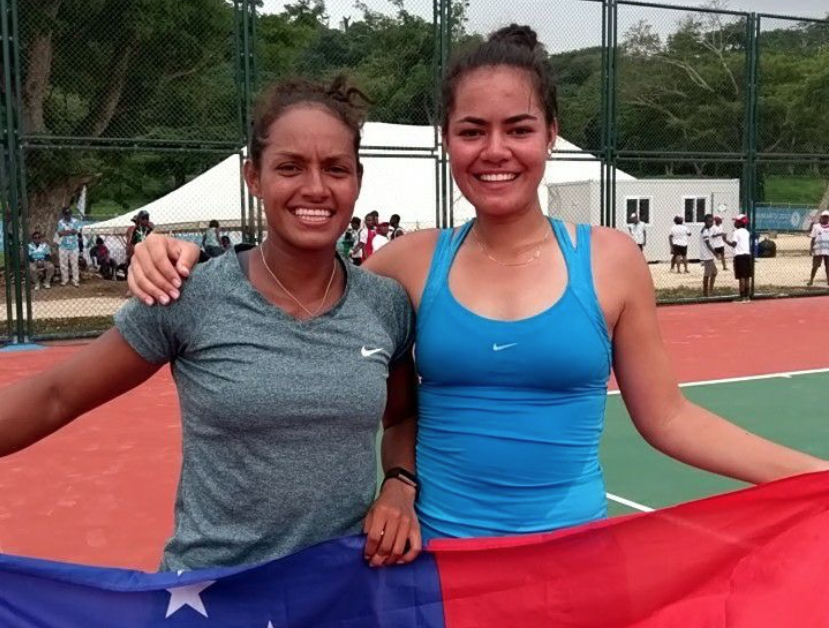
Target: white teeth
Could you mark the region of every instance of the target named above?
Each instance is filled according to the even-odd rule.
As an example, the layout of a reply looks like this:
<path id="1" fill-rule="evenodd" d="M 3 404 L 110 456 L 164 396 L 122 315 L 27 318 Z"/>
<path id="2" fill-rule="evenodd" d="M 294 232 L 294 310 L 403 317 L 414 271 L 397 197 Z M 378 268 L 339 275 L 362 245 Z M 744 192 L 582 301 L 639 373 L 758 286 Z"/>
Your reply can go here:
<path id="1" fill-rule="evenodd" d="M 294 212 L 295 215 L 300 218 L 319 219 L 325 219 L 330 217 L 333 212 L 327 209 L 298 208 Z"/>
<path id="2" fill-rule="evenodd" d="M 502 182 L 511 181 L 517 178 L 517 174 L 505 173 L 500 174 L 484 174 L 480 175 L 480 180 L 487 182 Z"/>

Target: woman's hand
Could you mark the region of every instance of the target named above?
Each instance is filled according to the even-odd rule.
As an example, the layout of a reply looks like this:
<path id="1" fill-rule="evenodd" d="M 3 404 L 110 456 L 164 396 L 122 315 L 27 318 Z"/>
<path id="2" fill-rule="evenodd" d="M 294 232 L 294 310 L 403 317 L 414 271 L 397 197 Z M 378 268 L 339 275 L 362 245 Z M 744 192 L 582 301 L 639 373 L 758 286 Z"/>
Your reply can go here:
<path id="1" fill-rule="evenodd" d="M 398 480 L 390 479 L 384 483 L 379 496 L 371 506 L 365 519 L 363 529 L 367 536 L 365 551 L 365 557 L 371 567 L 375 567 L 409 563 L 417 557 L 421 550 L 422 544 L 419 524 L 414 510 L 415 492 L 414 488 Z"/>
<path id="2" fill-rule="evenodd" d="M 165 305 L 181 296 L 178 289 L 182 286 L 182 278 L 187 278 L 200 257 L 200 248 L 194 243 L 151 233 L 143 242 L 137 244 L 129 266 L 128 283 L 131 293 L 148 305 L 158 302 Z"/>

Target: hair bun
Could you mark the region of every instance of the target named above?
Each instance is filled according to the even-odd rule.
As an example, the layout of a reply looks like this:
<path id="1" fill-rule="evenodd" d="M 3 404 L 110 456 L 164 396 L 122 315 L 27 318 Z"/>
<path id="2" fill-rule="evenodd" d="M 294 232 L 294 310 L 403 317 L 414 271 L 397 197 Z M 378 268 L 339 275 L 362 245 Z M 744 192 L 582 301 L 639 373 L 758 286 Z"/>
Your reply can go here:
<path id="1" fill-rule="evenodd" d="M 347 75 L 339 74 L 333 78 L 329 85 L 325 90 L 326 95 L 339 102 L 356 109 L 365 109 L 367 105 L 374 103 L 359 89 L 350 85 Z"/>
<path id="2" fill-rule="evenodd" d="M 514 23 L 492 33 L 489 37 L 489 41 L 494 42 L 505 43 L 529 49 L 534 51 L 539 45 L 537 34 L 533 29 L 525 25 L 519 25 Z"/>

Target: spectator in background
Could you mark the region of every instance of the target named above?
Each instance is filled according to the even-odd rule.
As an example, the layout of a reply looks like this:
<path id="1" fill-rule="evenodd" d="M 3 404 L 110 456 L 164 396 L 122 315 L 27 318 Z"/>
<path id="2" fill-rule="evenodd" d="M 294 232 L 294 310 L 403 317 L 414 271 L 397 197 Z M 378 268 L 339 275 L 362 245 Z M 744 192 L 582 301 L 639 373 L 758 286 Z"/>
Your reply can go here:
<path id="1" fill-rule="evenodd" d="M 349 258 L 352 263 L 356 265 L 360 265 L 362 261 L 360 252 L 357 246 L 359 239 L 361 229 L 362 221 L 360 218 L 355 216 L 351 219 L 350 227 L 353 231 L 354 242 L 349 253 Z"/>
<path id="2" fill-rule="evenodd" d="M 375 231 L 379 214 L 378 212 L 374 211 L 367 214 L 365 217 L 363 226 L 358 233 L 357 242 L 353 250 L 352 260 L 356 265 L 360 265 L 370 257 L 374 253 L 373 242 L 376 233 Z M 354 253 L 359 255 L 359 261 L 354 259 Z"/>
<path id="3" fill-rule="evenodd" d="M 714 216 L 714 223 L 710 230 L 711 244 L 715 254 L 715 258 L 720 260 L 722 264 L 723 270 L 728 270 L 727 267 L 725 255 L 725 245 L 723 239 L 724 231 L 722 227 L 722 218 L 719 216 Z"/>
<path id="4" fill-rule="evenodd" d="M 144 210 L 140 210 L 132 219 L 134 226 L 129 228 L 126 235 L 127 245 L 127 266 L 133 256 L 135 244 L 143 242 L 146 238 L 153 230 L 154 226 L 150 219 L 149 213 Z"/>
<path id="5" fill-rule="evenodd" d="M 684 223 L 684 219 L 680 214 L 674 217 L 674 226 L 670 228 L 669 240 L 672 254 L 670 271 L 672 272 L 675 266 L 678 274 L 680 271 L 680 264 L 684 264 L 684 272 L 688 274 L 687 250 L 691 233 L 688 227 Z"/>
<path id="6" fill-rule="evenodd" d="M 232 243 L 228 235 L 222 235 L 220 240 L 223 251 L 226 252 L 232 249 Z"/>
<path id="7" fill-rule="evenodd" d="M 212 258 L 221 256 L 225 251 L 221 244 L 220 226 L 218 221 L 214 219 L 209 222 L 208 229 L 204 232 L 202 240 L 202 248 L 207 255 L 207 256 Z"/>
<path id="8" fill-rule="evenodd" d="M 352 252 L 356 244 L 361 221 L 358 217 L 352 217 L 349 225 L 339 239 L 337 243 L 337 250 L 344 259 L 351 260 Z"/>
<path id="9" fill-rule="evenodd" d="M 750 281 L 753 274 L 753 261 L 750 244 L 750 235 L 747 228 L 748 224 L 748 220 L 746 214 L 740 214 L 734 219 L 735 229 L 732 235 L 733 240 L 729 240 L 725 234 L 723 237 L 724 241 L 730 246 L 734 248 L 734 257 L 733 262 L 735 277 L 739 281 L 740 302 L 749 302 Z"/>
<path id="10" fill-rule="evenodd" d="M 378 251 L 390 241 L 389 235 L 390 229 L 390 223 L 384 222 L 377 225 L 375 236 L 373 240 L 373 246 L 374 252 Z"/>
<path id="11" fill-rule="evenodd" d="M 390 217 L 389 224 L 390 228 L 390 232 L 389 239 L 392 240 L 402 235 L 405 235 L 406 231 L 399 226 L 400 221 L 400 217 L 398 214 L 394 214 Z"/>
<path id="12" fill-rule="evenodd" d="M 823 210 L 820 215 L 819 221 L 813 225 L 810 234 L 810 248 L 812 256 L 812 266 L 810 278 L 807 285 L 812 286 L 818 270 L 823 263 L 826 271 L 827 284 L 829 284 L 829 210 Z"/>
<path id="13" fill-rule="evenodd" d="M 703 296 L 707 297 L 712 295 L 717 274 L 716 255 L 712 242 L 712 232 L 714 225 L 714 217 L 710 214 L 706 214 L 704 218 L 704 224 L 700 234 L 700 261 L 703 268 Z"/>
<path id="14" fill-rule="evenodd" d="M 96 265 L 101 276 L 105 279 L 114 280 L 117 267 L 117 263 L 112 259 L 109 251 L 102 237 L 98 236 L 95 241 L 95 245 L 90 249 L 89 253 L 90 257 Z"/>
<path id="15" fill-rule="evenodd" d="M 639 247 L 640 251 L 642 251 L 646 245 L 647 238 L 645 224 L 641 222 L 638 213 L 631 213 L 627 228 L 630 235 L 634 241 Z"/>
<path id="16" fill-rule="evenodd" d="M 59 253 L 59 260 L 61 276 L 61 285 L 65 286 L 69 283 L 71 270 L 71 279 L 74 286 L 79 288 L 79 241 L 78 236 L 81 229 L 81 223 L 72 216 L 71 208 L 67 206 L 63 208 L 57 226 L 57 234 Z"/>
<path id="17" fill-rule="evenodd" d="M 52 254 L 51 248 L 48 243 L 44 241 L 41 233 L 37 230 L 32 233 L 32 240 L 28 245 L 28 261 L 31 281 L 34 286 L 34 290 L 39 290 L 41 285 L 41 274 L 43 277 L 43 286 L 47 289 L 51 288 L 51 282 L 54 274 L 55 268 L 51 258 Z"/>

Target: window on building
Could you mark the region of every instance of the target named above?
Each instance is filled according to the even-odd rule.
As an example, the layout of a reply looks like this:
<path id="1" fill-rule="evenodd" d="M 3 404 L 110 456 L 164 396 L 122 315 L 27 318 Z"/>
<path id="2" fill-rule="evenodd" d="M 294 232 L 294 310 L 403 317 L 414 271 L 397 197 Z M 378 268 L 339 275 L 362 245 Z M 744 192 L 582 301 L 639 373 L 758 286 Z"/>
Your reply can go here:
<path id="1" fill-rule="evenodd" d="M 684 197 L 684 217 L 686 223 L 700 223 L 704 222 L 704 217 L 707 212 L 707 197 Z"/>
<path id="2" fill-rule="evenodd" d="M 631 215 L 637 215 L 642 223 L 650 223 L 650 217 L 651 197 L 626 197 L 626 219 L 627 223 L 632 222 Z"/>

